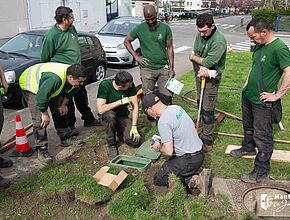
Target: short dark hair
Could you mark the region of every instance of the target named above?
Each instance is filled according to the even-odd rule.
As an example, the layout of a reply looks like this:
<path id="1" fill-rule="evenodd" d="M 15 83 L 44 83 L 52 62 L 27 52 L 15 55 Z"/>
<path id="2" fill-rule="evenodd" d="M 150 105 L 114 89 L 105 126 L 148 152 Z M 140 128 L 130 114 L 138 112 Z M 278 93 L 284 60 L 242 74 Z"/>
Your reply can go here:
<path id="1" fill-rule="evenodd" d="M 59 6 L 55 11 L 55 17 L 54 17 L 57 23 L 59 24 L 63 22 L 63 19 L 67 19 L 68 18 L 70 13 L 73 13 L 73 10 L 71 8 L 63 6 Z"/>
<path id="2" fill-rule="evenodd" d="M 212 26 L 212 24 L 214 24 L 213 16 L 212 15 L 207 13 L 202 13 L 204 14 L 199 15 L 196 20 L 196 24 L 198 28 L 202 28 L 207 25 L 210 29 Z"/>
<path id="3" fill-rule="evenodd" d="M 87 76 L 87 72 L 85 67 L 80 64 L 72 64 L 74 65 L 69 66 L 67 70 L 67 76 L 70 75 L 72 75 L 73 79 L 79 79 L 77 78 L 82 77 L 86 78 Z"/>
<path id="4" fill-rule="evenodd" d="M 113 80 L 115 81 L 116 85 L 124 87 L 124 85 L 125 87 L 127 83 L 129 83 L 133 82 L 133 78 L 131 74 L 129 72 L 125 71 L 119 71 L 116 75 Z"/>
<path id="5" fill-rule="evenodd" d="M 267 29 L 269 31 L 273 30 L 273 26 L 271 22 L 270 22 L 265 18 L 261 16 L 260 16 L 253 18 L 248 24 L 246 28 L 246 31 L 248 31 L 251 26 L 253 27 L 255 32 L 258 33 L 262 32 L 262 30 Z"/>

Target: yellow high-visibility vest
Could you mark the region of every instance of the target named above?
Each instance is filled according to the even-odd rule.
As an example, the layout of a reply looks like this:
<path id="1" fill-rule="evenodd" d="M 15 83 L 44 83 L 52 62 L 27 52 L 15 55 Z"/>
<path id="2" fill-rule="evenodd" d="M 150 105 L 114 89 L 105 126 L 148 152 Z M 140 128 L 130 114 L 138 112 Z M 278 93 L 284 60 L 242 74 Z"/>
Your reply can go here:
<path id="1" fill-rule="evenodd" d="M 30 93 L 36 94 L 38 91 L 39 87 L 39 83 L 43 73 L 46 72 L 50 72 L 55 74 L 61 79 L 62 83 L 59 89 L 50 96 L 50 98 L 55 97 L 60 94 L 65 84 L 67 75 L 66 73 L 67 69 L 70 65 L 59 63 L 50 62 L 46 63 L 42 63 L 36 64 L 26 69 L 21 75 L 19 79 L 19 84 L 22 90 L 26 90 L 32 92 Z M 73 87 L 66 93 L 68 93 L 75 87 Z"/>

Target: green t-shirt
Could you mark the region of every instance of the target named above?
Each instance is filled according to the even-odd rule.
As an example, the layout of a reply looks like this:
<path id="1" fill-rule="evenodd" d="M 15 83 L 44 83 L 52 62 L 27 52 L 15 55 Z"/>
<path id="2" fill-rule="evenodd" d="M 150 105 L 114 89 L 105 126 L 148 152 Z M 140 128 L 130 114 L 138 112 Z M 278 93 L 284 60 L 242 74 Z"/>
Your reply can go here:
<path id="1" fill-rule="evenodd" d="M 113 81 L 110 79 L 104 79 L 106 80 L 102 80 L 99 86 L 98 91 L 97 98 L 105 99 L 107 104 L 110 103 L 114 102 L 121 99 L 123 97 L 131 97 L 136 95 L 137 93 L 136 87 L 135 86 L 133 82 L 132 81 L 132 86 L 127 90 L 116 90 L 113 85 Z M 128 116 L 130 112 L 129 113 L 128 106 L 126 105 L 122 105 L 112 110 L 120 117 L 127 116 Z"/>
<path id="2" fill-rule="evenodd" d="M 130 32 L 130 36 L 134 39 L 138 38 L 140 43 L 141 51 L 143 58 L 147 59 L 148 61 L 148 65 L 143 67 L 149 68 L 154 70 L 163 68 L 167 65 L 168 65 L 167 53 L 166 49 L 167 49 L 166 43 L 168 40 L 172 40 L 172 32 L 170 28 L 167 24 L 163 23 L 159 24 L 155 31 L 150 31 L 148 26 L 146 22 L 143 23 L 137 26 Z"/>
<path id="3" fill-rule="evenodd" d="M 208 39 L 207 40 L 201 37 L 199 33 L 197 33 L 194 44 L 194 51 L 197 56 L 202 57 L 204 58 L 202 63 L 202 67 L 203 66 L 211 70 L 217 70 L 218 75 L 219 74 L 223 74 L 222 73 L 225 67 L 227 49 L 227 45 L 226 40 L 223 34 L 217 29 L 215 29 L 215 33 Z M 196 73 L 199 69 L 199 65 L 195 63 L 194 64 L 194 69 Z"/>
<path id="4" fill-rule="evenodd" d="M 260 99 L 260 94 L 261 92 L 259 84 L 258 75 L 258 50 L 261 50 L 261 66 L 262 76 L 267 92 L 272 92 L 277 91 L 277 87 L 280 79 L 283 74 L 283 69 L 290 66 L 290 53 L 288 48 L 283 41 L 277 38 L 274 41 L 267 45 L 258 45 L 254 47 L 252 58 L 252 68 L 248 79 L 248 83 L 243 91 L 244 95 L 252 102 L 256 104 L 260 104 L 264 103 Z"/>
<path id="5" fill-rule="evenodd" d="M 55 25 L 49 29 L 46 34 L 43 40 L 41 55 L 40 60 L 42 62 L 55 62 L 69 64 L 69 65 L 74 64 L 81 64 L 81 54 L 80 49 L 77 32 L 74 26 L 73 26 L 66 31 L 63 31 L 58 28 L 57 25 Z"/>

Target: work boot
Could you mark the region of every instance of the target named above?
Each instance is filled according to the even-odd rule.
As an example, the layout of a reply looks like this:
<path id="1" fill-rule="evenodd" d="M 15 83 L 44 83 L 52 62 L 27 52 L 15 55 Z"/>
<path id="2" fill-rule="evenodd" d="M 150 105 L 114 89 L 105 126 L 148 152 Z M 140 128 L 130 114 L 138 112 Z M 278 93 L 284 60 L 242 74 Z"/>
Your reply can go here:
<path id="1" fill-rule="evenodd" d="M 210 189 L 212 185 L 212 171 L 209 169 L 203 169 L 201 173 L 199 175 L 199 182 L 197 187 L 200 191 L 201 193 L 199 194 L 205 198 L 207 198 L 209 194 Z"/>
<path id="2" fill-rule="evenodd" d="M 110 160 L 111 160 L 117 156 L 118 154 L 118 150 L 116 145 L 109 145 L 108 148 L 108 156 Z"/>
<path id="3" fill-rule="evenodd" d="M 71 146 L 76 147 L 80 147 L 86 144 L 85 143 L 82 139 L 79 139 L 71 137 L 65 140 L 61 140 L 61 142 L 60 146 L 63 147 L 67 147 Z"/>
<path id="4" fill-rule="evenodd" d="M 260 174 L 254 170 L 251 173 L 247 174 L 243 174 L 241 177 L 241 181 L 245 182 L 246 183 L 263 183 L 268 181 L 268 175 L 267 173 L 261 174 Z"/>
<path id="5" fill-rule="evenodd" d="M 52 157 L 51 156 L 48 152 L 47 149 L 38 149 L 38 160 L 44 165 L 48 165 L 52 163 L 53 161 Z"/>
<path id="6" fill-rule="evenodd" d="M 8 159 L 3 159 L 5 158 L 0 157 L 0 168 L 7 168 L 12 166 L 13 164 L 12 160 Z"/>
<path id="7" fill-rule="evenodd" d="M 189 189 L 194 189 L 198 188 L 200 191 L 200 195 L 204 197 L 206 199 L 209 194 L 209 193 L 212 183 L 212 173 L 210 169 L 203 169 L 203 171 L 198 175 L 193 175 L 188 185 Z"/>
<path id="8" fill-rule="evenodd" d="M 98 126 L 102 126 L 101 120 L 99 119 L 100 120 L 96 119 L 95 120 L 91 122 L 87 122 L 85 121 L 84 123 L 84 127 L 89 127 Z"/>
<path id="9" fill-rule="evenodd" d="M 255 156 L 256 154 L 256 150 L 251 148 L 241 147 L 241 148 L 233 150 L 230 153 L 230 155 L 234 157 L 241 157 L 246 155 L 249 156 Z"/>
<path id="10" fill-rule="evenodd" d="M 71 131 L 70 135 L 71 137 L 74 136 L 78 136 L 79 135 L 79 131 L 74 127 L 76 126 L 70 126 Z"/>
<path id="11" fill-rule="evenodd" d="M 7 188 L 11 185 L 10 181 L 6 179 L 1 176 L 0 177 L 0 190 L 6 189 Z"/>

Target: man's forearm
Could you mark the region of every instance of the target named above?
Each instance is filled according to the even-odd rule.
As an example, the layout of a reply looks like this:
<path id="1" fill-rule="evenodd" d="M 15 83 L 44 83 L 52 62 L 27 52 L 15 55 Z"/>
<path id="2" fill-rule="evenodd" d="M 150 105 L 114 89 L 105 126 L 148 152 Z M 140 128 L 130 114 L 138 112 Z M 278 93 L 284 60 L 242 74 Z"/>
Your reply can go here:
<path id="1" fill-rule="evenodd" d="M 284 72 L 284 77 L 282 81 L 281 85 L 279 89 L 276 93 L 275 96 L 276 94 L 277 99 L 281 98 L 284 94 L 285 95 L 290 88 L 290 67 L 288 67 L 284 70 L 285 74 Z"/>
<path id="2" fill-rule="evenodd" d="M 203 59 L 205 59 L 196 55 L 192 55 L 191 58 L 191 60 L 199 65 L 202 65 Z"/>
<path id="3" fill-rule="evenodd" d="M 169 64 L 169 68 L 172 70 L 174 70 L 174 52 L 172 44 L 171 46 L 167 48 L 167 53 Z"/>
<path id="4" fill-rule="evenodd" d="M 124 44 L 129 53 L 130 53 L 134 58 L 137 54 L 134 49 L 131 43 L 132 42 L 130 38 L 129 40 L 129 37 L 126 37 L 124 41 Z"/>

